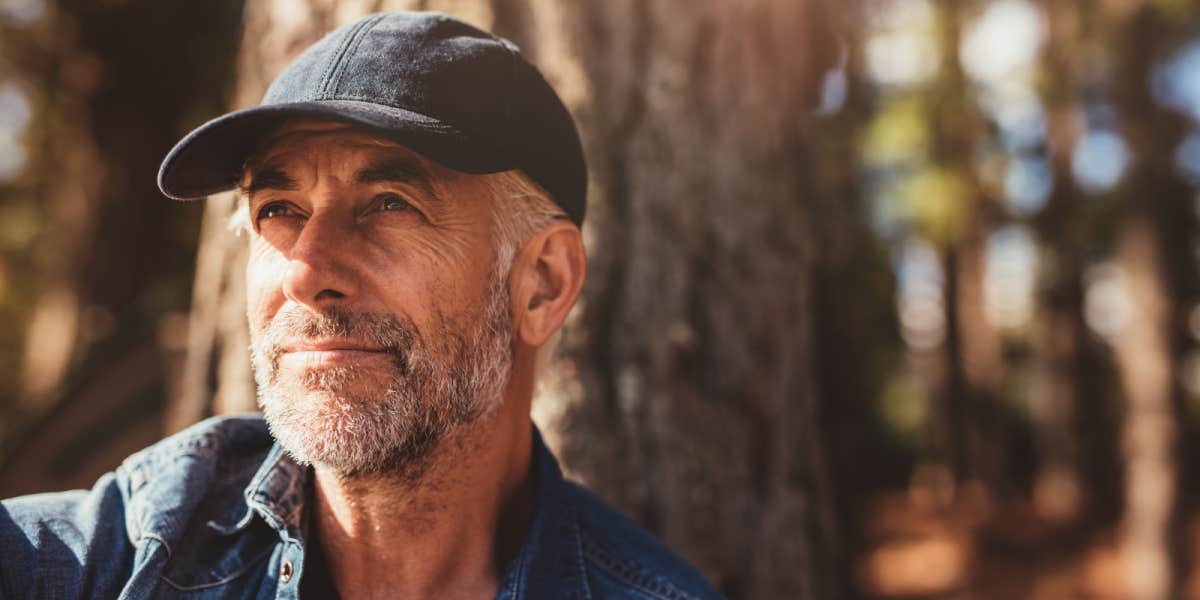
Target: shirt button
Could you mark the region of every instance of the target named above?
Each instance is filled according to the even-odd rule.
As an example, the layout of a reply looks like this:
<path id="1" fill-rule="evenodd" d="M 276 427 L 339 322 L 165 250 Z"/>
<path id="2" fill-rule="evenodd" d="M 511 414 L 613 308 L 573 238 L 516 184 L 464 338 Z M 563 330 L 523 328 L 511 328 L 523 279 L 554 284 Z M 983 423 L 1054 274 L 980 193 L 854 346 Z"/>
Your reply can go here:
<path id="1" fill-rule="evenodd" d="M 291 561 L 285 559 L 282 564 L 280 570 L 280 576 L 283 583 L 288 583 L 293 575 L 293 565 Z"/>

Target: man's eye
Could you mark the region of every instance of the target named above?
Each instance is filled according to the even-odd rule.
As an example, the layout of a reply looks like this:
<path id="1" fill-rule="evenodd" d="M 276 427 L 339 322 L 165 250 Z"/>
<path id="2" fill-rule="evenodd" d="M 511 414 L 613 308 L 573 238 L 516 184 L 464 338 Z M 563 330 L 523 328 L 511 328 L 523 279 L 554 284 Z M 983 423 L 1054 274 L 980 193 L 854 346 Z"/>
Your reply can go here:
<path id="1" fill-rule="evenodd" d="M 377 199 L 377 206 L 379 211 L 404 211 L 413 207 L 404 199 L 394 194 L 381 194 Z"/>
<path id="2" fill-rule="evenodd" d="M 260 208 L 257 214 L 257 220 L 267 219 L 276 217 L 287 216 L 291 212 L 289 207 L 284 202 L 272 202 Z"/>

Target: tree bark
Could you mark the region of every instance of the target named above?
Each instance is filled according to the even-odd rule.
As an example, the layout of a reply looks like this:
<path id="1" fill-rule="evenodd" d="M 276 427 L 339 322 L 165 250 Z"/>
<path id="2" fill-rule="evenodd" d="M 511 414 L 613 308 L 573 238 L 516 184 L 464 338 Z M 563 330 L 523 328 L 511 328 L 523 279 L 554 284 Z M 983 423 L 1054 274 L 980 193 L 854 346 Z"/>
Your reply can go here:
<path id="1" fill-rule="evenodd" d="M 594 253 L 580 336 L 567 345 L 580 376 L 582 395 L 564 429 L 566 461 L 607 496 L 681 550 L 732 595 L 750 598 L 815 598 L 831 596 L 826 560 L 833 539 L 824 452 L 811 373 L 811 228 L 801 173 L 802 126 L 822 61 L 819 23 L 816 3 L 694 3 L 686 7 L 662 2 L 588 3 L 582 13 L 582 61 L 594 93 L 582 113 L 596 190 L 590 224 Z"/>
<path id="2" fill-rule="evenodd" d="M 255 103 L 270 76 L 321 32 L 375 9 L 441 9 L 514 40 L 545 73 L 578 119 L 588 155 L 592 189 L 585 239 L 589 247 L 589 278 L 580 307 L 568 323 L 562 353 L 535 403 L 535 418 L 571 474 L 664 538 L 734 598 L 827 598 L 836 596 L 831 558 L 836 536 L 813 371 L 810 286 L 814 253 L 808 244 L 814 227 L 801 162 L 806 158 L 804 129 L 823 74 L 837 56 L 824 5 L 817 1 L 683 2 L 519 0 L 333 3 L 268 0 L 248 3 L 237 106 Z M 219 310 L 198 314 L 191 349 L 198 373 L 216 373 L 217 382 L 246 373 L 217 371 L 208 357 L 235 349 L 222 343 Z M 197 298 L 202 286 L 231 285 L 236 280 L 223 275 L 197 280 Z M 234 260 L 210 240 L 203 251 Z"/>

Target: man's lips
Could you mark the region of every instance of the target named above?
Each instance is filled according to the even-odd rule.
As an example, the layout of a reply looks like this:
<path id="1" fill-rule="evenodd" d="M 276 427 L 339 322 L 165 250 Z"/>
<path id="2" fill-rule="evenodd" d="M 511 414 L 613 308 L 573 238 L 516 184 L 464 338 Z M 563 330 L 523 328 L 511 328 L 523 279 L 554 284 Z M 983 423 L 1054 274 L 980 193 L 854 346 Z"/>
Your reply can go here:
<path id="1" fill-rule="evenodd" d="M 312 341 L 296 342 L 285 345 L 283 349 L 284 352 L 313 352 L 336 351 L 349 351 L 380 352 L 384 350 L 381 347 L 354 341 L 344 340 L 326 340 L 322 341 Z"/>
<path id="2" fill-rule="evenodd" d="M 382 348 L 353 342 L 331 341 L 321 342 L 302 342 L 284 346 L 280 359 L 282 363 L 289 363 L 295 366 L 317 367 L 328 366 L 344 366 L 364 361 L 381 358 L 387 358 L 389 354 Z"/>

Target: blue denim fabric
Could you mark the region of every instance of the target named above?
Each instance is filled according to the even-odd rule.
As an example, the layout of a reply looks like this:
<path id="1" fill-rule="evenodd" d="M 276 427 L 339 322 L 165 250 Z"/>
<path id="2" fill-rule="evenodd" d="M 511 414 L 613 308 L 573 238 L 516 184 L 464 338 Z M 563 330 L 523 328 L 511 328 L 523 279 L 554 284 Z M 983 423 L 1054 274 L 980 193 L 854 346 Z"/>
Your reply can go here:
<path id="1" fill-rule="evenodd" d="M 260 416 L 210 418 L 130 457 L 114 472 L 104 475 L 91 490 L 41 494 L 0 501 L 0 598 L 296 598 L 304 569 L 303 513 L 309 470 L 294 463 L 272 440 Z M 644 530 L 582 488 L 563 479 L 559 467 L 534 430 L 534 457 L 537 473 L 534 516 L 520 552 L 504 572 L 497 600 L 619 598 L 660 599 L 721 598 L 697 571 Z M 287 581 L 279 574 L 286 561 L 294 573 Z"/>

